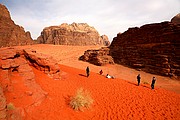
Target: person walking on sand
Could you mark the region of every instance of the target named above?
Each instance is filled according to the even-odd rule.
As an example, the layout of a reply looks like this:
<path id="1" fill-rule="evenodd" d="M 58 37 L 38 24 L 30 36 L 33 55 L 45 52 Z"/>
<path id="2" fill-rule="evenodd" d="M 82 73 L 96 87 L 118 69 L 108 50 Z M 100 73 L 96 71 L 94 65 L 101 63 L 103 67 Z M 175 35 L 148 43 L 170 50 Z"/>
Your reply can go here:
<path id="1" fill-rule="evenodd" d="M 90 73 L 89 65 L 86 69 L 86 72 L 88 78 Z"/>
<path id="2" fill-rule="evenodd" d="M 103 71 L 101 69 L 99 73 L 101 76 L 103 73 Z"/>
<path id="3" fill-rule="evenodd" d="M 154 89 L 154 85 L 156 81 L 156 79 L 157 78 L 153 77 L 151 85 L 151 88 Z"/>
<path id="4" fill-rule="evenodd" d="M 140 84 L 140 80 L 141 78 L 139 73 L 137 77 L 138 85 L 139 87 Z"/>

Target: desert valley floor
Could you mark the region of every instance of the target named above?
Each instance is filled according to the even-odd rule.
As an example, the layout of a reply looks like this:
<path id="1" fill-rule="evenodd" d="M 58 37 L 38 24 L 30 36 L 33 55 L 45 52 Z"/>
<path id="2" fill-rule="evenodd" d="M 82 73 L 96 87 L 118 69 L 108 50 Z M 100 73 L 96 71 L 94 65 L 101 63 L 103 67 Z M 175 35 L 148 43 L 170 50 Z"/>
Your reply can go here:
<path id="1" fill-rule="evenodd" d="M 119 65 L 114 65 L 96 66 L 85 62 L 77 60 L 83 54 L 85 50 L 90 49 L 97 49 L 102 46 L 71 46 L 49 45 L 42 45 L 22 46 L 19 48 L 31 48 L 35 50 L 39 53 L 41 53 L 52 56 L 54 58 L 58 61 L 61 71 L 61 80 L 54 80 L 50 78 L 45 74 L 38 70 L 33 68 L 35 75 L 36 81 L 47 94 L 47 97 L 38 104 L 32 105 L 32 97 L 24 94 L 27 88 L 23 84 L 21 76 L 15 72 L 11 75 L 11 79 L 13 88 L 10 92 L 6 92 L 5 95 L 7 99 L 7 103 L 13 103 L 16 108 L 20 111 L 19 113 L 27 120 L 122 120 L 120 119 L 129 120 L 161 120 L 168 119 L 178 120 L 180 117 L 180 81 L 168 78 L 139 71 L 132 69 Z M 69 97 L 73 96 L 78 88 L 83 88 L 89 91 L 94 101 L 93 105 L 88 109 L 84 109 L 84 111 L 75 111 L 68 105 L 69 101 Z M 151 80 L 154 75 L 157 79 L 155 86 L 155 90 L 151 90 L 150 86 Z M 137 74 L 141 74 L 141 85 L 137 87 L 137 82 L 136 78 Z M 88 65 L 90 68 L 90 75 L 87 79 L 86 75 L 85 70 Z M 113 75 L 116 79 L 108 79 L 104 76 L 107 74 Z M 98 74 L 101 69 L 103 70 L 103 75 Z M 149 84 L 142 84 L 147 83 Z"/>

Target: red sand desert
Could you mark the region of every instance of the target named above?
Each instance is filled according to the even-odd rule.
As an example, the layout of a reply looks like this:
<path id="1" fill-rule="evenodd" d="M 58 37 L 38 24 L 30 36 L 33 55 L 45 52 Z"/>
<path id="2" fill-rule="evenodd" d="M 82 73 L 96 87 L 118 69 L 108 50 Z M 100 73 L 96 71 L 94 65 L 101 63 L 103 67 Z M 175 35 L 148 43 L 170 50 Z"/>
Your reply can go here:
<path id="1" fill-rule="evenodd" d="M 118 65 L 95 66 L 86 62 L 78 61 L 78 57 L 82 55 L 86 49 L 92 49 L 99 48 L 101 47 L 87 46 L 86 47 L 80 46 L 71 46 L 37 45 L 31 46 L 24 46 L 20 48 L 27 48 L 29 47 L 36 50 L 38 52 L 53 56 L 58 61 L 61 71 L 61 80 L 54 80 L 50 78 L 45 74 L 37 69 L 33 68 L 35 74 L 36 82 L 40 85 L 43 90 L 47 92 L 47 96 L 41 103 L 37 104 L 32 103 L 32 98 L 28 95 L 23 92 L 29 90 L 23 85 L 23 81 L 21 77 L 18 73 L 14 72 L 11 76 L 11 87 L 12 89 L 4 93 L 7 99 L 7 103 L 13 103 L 17 110 L 17 114 L 21 114 L 25 120 L 122 120 L 120 119 L 129 120 L 144 120 L 142 119 L 151 120 L 165 120 L 163 119 L 179 120 L 180 116 L 180 84 L 178 80 L 173 80 L 169 78 L 150 74 L 141 71 L 137 71 L 129 68 Z M 77 89 L 81 88 L 81 87 L 90 92 L 94 102 L 90 108 L 83 111 L 75 111 L 68 105 L 69 101 L 69 97 L 74 95 Z M 141 85 L 137 87 L 136 77 L 139 72 L 143 80 L 141 81 L 151 83 L 152 76 L 155 76 L 157 79 L 155 86 L 155 90 L 150 90 L 150 85 L 141 83 Z M 86 66 L 90 66 L 90 75 L 88 78 L 85 76 L 85 72 Z M 106 79 L 104 75 L 108 73 L 111 75 L 115 76 L 115 79 Z M 98 73 L 102 68 L 103 72 L 103 75 L 99 75 Z M 15 114 L 13 119 L 20 119 Z"/>

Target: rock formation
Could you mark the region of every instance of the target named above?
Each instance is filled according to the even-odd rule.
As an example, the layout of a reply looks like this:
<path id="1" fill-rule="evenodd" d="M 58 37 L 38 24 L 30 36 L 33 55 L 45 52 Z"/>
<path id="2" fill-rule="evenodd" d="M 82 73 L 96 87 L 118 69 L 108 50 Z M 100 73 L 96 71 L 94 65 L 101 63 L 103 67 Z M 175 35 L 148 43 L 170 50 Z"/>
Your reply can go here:
<path id="1" fill-rule="evenodd" d="M 56 60 L 55 60 L 51 57 L 40 53 L 36 53 L 36 51 L 31 49 L 25 49 L 9 48 L 5 48 L 0 51 L 0 69 L 5 71 L 10 70 L 11 72 L 16 71 L 18 71 L 23 76 L 25 76 L 25 79 L 29 79 L 30 80 L 34 79 L 34 74 L 30 66 L 32 66 L 41 71 L 42 71 L 47 74 L 54 79 L 59 79 L 60 77 L 59 75 L 60 71 L 59 67 Z M 26 73 L 27 71 L 27 75 Z"/>
<path id="2" fill-rule="evenodd" d="M 84 56 L 83 54 L 79 59 L 84 61 L 89 62 L 95 65 L 101 66 L 107 64 L 114 64 L 113 58 L 109 55 L 109 48 L 105 47 L 102 48 L 98 50 L 88 50 L 84 52 Z"/>
<path id="3" fill-rule="evenodd" d="M 104 36 L 100 36 L 96 29 L 93 27 L 92 27 L 85 23 L 76 23 L 68 24 L 64 23 L 59 26 L 52 26 L 44 28 L 40 35 L 37 39 L 38 43 L 48 44 L 63 45 L 77 45 L 81 46 L 90 45 L 104 45 L 108 46 L 110 43 L 107 36 L 103 35 Z"/>
<path id="4" fill-rule="evenodd" d="M 8 10 L 4 5 L 0 4 L 0 47 L 12 46 L 21 45 L 33 44 L 33 41 L 31 37 L 30 32 L 25 32 L 23 27 L 21 27 L 15 24 L 13 20 L 11 19 L 10 14 Z"/>
<path id="5" fill-rule="evenodd" d="M 178 14 L 171 19 L 171 22 L 175 24 L 180 24 L 180 13 Z"/>
<path id="6" fill-rule="evenodd" d="M 172 76 L 172 75 L 176 76 L 180 76 L 180 25 L 169 22 L 163 22 L 161 23 L 149 24 L 141 26 L 140 28 L 137 27 L 133 28 L 129 28 L 128 30 L 121 34 L 117 34 L 117 37 L 114 38 L 110 46 L 110 53 L 114 59 L 115 63 L 126 65 L 131 67 L 140 69 L 151 73 L 163 75 L 167 76 L 168 75 Z"/>
<path id="7" fill-rule="evenodd" d="M 24 95 L 31 96 L 32 100 L 30 104 L 31 105 L 25 106 L 27 111 L 31 109 L 35 106 L 39 104 L 46 98 L 47 94 L 46 92 L 42 90 L 41 86 L 38 85 L 35 80 L 35 75 L 31 66 L 32 66 L 39 70 L 44 72 L 45 73 L 50 77 L 56 80 L 60 80 L 60 69 L 57 63 L 52 57 L 38 53 L 35 51 L 31 49 L 19 49 L 15 47 L 12 48 L 1 48 L 0 55 L 0 117 L 1 115 L 0 120 L 1 118 L 3 119 L 8 117 L 6 112 L 7 110 L 5 109 L 7 105 L 6 100 L 2 92 L 1 93 L 1 88 L 2 88 L 4 92 L 13 93 L 13 94 L 12 98 L 14 95 L 13 90 L 14 92 L 14 86 L 12 85 L 15 85 L 12 79 L 14 79 L 13 74 L 18 74 L 18 76 L 22 76 L 18 78 L 19 83 L 21 81 L 23 82 L 21 86 L 21 87 L 24 86 L 24 89 L 22 87 L 21 90 L 21 94 L 17 95 L 18 97 Z M 24 113 L 22 108 L 16 108 L 10 116 L 15 116 L 19 118 L 23 117 L 22 116 L 21 113 Z M 22 91 L 23 90 L 25 89 L 26 88 L 26 91 Z"/>

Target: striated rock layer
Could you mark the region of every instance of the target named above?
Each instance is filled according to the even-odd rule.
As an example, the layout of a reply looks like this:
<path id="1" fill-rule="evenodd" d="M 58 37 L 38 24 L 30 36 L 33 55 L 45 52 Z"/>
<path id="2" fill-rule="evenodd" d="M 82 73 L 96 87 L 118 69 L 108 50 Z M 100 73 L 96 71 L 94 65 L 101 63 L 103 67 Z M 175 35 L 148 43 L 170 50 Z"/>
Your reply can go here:
<path id="1" fill-rule="evenodd" d="M 96 29 L 95 28 L 90 26 L 86 23 L 75 23 L 69 24 L 65 23 L 58 26 L 52 26 L 44 28 L 42 32 L 41 31 L 41 35 L 37 38 L 37 42 L 40 43 L 47 44 L 64 45 L 78 45 L 82 46 L 89 45 L 103 45 L 107 46 L 111 44 L 110 43 L 107 36 L 106 35 L 100 36 Z"/>
<path id="2" fill-rule="evenodd" d="M 0 4 L 0 47 L 13 46 L 20 45 L 24 45 L 33 44 L 33 41 L 31 37 L 30 32 L 25 32 L 23 27 L 16 25 L 12 19 L 11 20 L 10 14 L 8 10 L 4 5 Z"/>
<path id="3" fill-rule="evenodd" d="M 180 25 L 171 23 L 172 22 L 161 22 L 163 23 L 148 24 L 140 27 L 130 28 L 125 32 L 121 34 L 117 34 L 117 37 L 114 38 L 110 46 L 110 53 L 116 63 L 126 65 L 131 67 L 140 69 L 151 73 L 163 75 L 167 76 L 168 75 L 180 76 Z"/>

